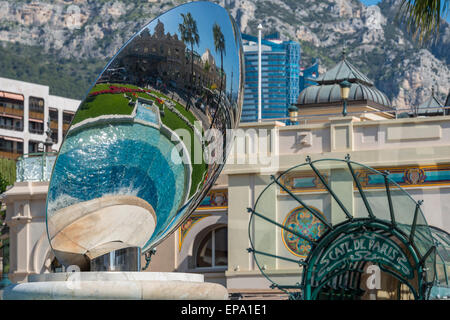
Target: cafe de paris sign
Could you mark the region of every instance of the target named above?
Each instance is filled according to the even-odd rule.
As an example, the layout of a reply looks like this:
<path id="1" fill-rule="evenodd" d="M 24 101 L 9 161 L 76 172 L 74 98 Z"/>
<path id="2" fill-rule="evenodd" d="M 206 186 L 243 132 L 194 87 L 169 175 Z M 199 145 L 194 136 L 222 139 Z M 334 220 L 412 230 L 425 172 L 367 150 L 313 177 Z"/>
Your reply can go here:
<path id="1" fill-rule="evenodd" d="M 368 231 L 361 233 L 351 233 L 337 239 L 328 246 L 321 255 L 319 262 L 316 267 L 315 280 L 320 281 L 322 277 L 337 269 L 338 270 L 346 267 L 350 263 L 365 261 L 370 261 L 384 266 L 388 266 L 406 278 L 410 279 L 414 277 L 414 272 L 409 260 L 400 247 L 392 240 L 378 233 Z"/>

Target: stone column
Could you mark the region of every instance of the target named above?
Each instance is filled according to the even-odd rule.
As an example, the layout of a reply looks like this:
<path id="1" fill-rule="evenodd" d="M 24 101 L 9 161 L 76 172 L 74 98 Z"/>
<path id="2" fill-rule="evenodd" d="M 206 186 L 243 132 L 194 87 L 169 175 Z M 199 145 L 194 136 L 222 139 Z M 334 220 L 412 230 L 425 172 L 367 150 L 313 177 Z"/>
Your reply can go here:
<path id="1" fill-rule="evenodd" d="M 228 201 L 229 205 L 228 210 L 228 267 L 230 271 L 253 270 L 249 257 L 246 253 L 246 250 L 249 246 L 248 232 L 249 214 L 247 210 L 248 207 L 252 207 L 252 200 L 254 196 L 254 175 L 230 175 L 229 178 Z"/>
<path id="2" fill-rule="evenodd" d="M 355 117 L 331 117 L 330 120 L 330 142 L 331 152 L 348 152 L 354 150 L 353 135 L 354 135 L 353 128 L 353 122 L 360 120 Z"/>
<path id="3" fill-rule="evenodd" d="M 29 201 L 23 201 L 7 202 L 7 215 L 6 222 L 10 229 L 10 270 L 9 277 L 12 282 L 20 282 L 25 281 L 29 273 L 29 260 L 31 252 L 29 246 L 29 222 L 31 221 L 31 217 L 29 213 Z"/>
<path id="4" fill-rule="evenodd" d="M 336 154 L 335 158 L 344 157 L 346 153 L 350 154 L 354 149 L 354 138 L 353 123 L 360 120 L 355 117 L 347 116 L 345 117 L 336 117 L 330 118 L 330 144 L 331 152 L 341 152 L 343 155 Z M 348 211 L 353 215 L 354 192 L 353 191 L 353 179 L 345 163 L 337 165 L 340 167 L 330 168 L 330 187 Z M 332 225 L 346 220 L 347 218 L 344 212 L 336 201 L 331 196 L 331 215 Z"/>
<path id="5" fill-rule="evenodd" d="M 36 254 L 35 249 L 36 243 L 45 233 L 45 205 L 48 186 L 48 182 L 16 182 L 13 187 L 3 194 L 3 200 L 5 201 L 7 209 L 6 216 L 6 222 L 10 229 L 9 233 L 10 237 L 10 268 L 9 277 L 12 282 L 22 282 L 27 281 L 28 275 L 38 273 L 43 266 L 36 266 L 38 270 L 36 270 L 32 261 Z"/>

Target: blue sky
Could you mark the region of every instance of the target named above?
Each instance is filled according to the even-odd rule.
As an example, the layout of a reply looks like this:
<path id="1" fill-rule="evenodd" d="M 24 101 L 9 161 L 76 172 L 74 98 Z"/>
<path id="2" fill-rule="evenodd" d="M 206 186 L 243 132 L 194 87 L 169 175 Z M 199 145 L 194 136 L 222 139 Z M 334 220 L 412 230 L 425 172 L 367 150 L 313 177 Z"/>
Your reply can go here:
<path id="1" fill-rule="evenodd" d="M 380 0 L 361 0 L 362 4 L 363 3 L 367 6 L 374 5 L 380 2 Z"/>

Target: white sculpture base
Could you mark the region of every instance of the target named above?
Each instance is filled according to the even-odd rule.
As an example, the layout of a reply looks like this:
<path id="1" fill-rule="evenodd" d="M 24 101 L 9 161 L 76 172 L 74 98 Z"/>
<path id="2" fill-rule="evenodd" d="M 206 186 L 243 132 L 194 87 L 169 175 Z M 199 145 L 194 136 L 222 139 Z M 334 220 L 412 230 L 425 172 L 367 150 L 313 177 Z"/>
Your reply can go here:
<path id="1" fill-rule="evenodd" d="M 12 285 L 4 289 L 2 299 L 7 300 L 69 300 L 80 299 L 99 300 L 120 299 L 143 300 L 228 300 L 228 292 L 226 288 L 218 284 L 204 282 L 204 276 L 198 274 L 159 272 L 78 272 L 76 273 L 52 273 L 29 276 L 29 282 Z"/>

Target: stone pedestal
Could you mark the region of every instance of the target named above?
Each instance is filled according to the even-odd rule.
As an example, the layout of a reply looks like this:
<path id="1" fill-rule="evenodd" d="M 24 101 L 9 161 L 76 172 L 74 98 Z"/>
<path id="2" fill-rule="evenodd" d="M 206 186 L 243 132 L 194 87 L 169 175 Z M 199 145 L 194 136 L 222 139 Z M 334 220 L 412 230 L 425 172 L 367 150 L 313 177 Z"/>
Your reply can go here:
<path id="1" fill-rule="evenodd" d="M 66 272 L 64 273 L 52 273 L 29 276 L 29 282 L 12 285 L 4 289 L 2 299 L 7 300 L 73 300 L 77 299 L 102 300 L 117 299 L 140 300 L 228 300 L 228 292 L 226 288 L 218 284 L 204 282 L 204 276 L 196 274 L 160 272 Z"/>

